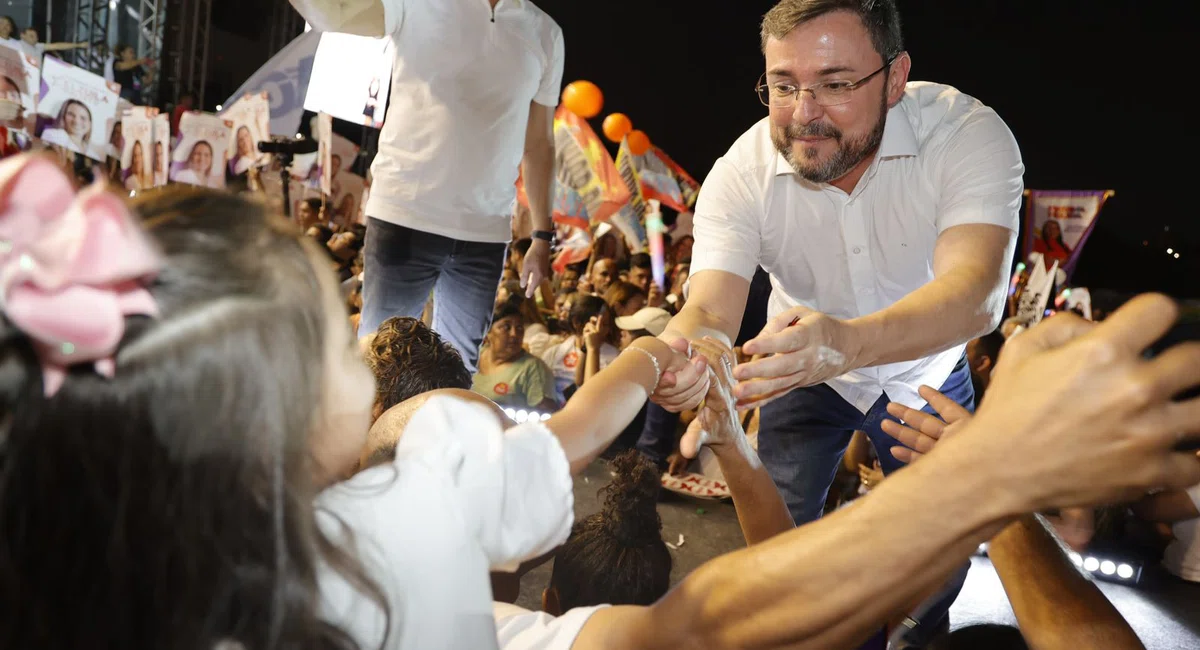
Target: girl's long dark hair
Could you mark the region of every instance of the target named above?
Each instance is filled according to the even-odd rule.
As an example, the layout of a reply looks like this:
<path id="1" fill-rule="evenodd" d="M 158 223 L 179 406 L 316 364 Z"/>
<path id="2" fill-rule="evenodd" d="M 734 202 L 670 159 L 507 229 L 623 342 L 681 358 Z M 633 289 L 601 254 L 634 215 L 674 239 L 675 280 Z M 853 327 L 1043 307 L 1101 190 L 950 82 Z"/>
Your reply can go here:
<path id="1" fill-rule="evenodd" d="M 116 377 L 104 379 L 85 366 L 75 366 L 53 398 L 43 398 L 41 372 L 29 339 L 0 318 L 0 612 L 0 648 L 213 648 L 224 642 L 249 649 L 302 648 L 338 650 L 358 647 L 345 631 L 321 618 L 317 574 L 322 565 L 339 573 L 386 612 L 385 598 L 357 561 L 330 543 L 315 524 L 309 439 L 318 418 L 313 404 L 320 404 L 326 324 L 317 276 L 299 234 L 267 216 L 261 206 L 236 196 L 191 188 L 144 193 L 135 206 L 167 263 L 152 287 L 162 318 L 131 317 L 116 357 Z"/>

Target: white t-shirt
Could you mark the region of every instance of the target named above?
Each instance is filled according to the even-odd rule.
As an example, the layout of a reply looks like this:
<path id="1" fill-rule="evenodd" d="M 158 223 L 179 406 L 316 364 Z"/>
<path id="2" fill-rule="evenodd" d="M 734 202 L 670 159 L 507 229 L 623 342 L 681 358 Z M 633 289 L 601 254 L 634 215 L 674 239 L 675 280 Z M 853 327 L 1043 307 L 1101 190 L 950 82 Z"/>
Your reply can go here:
<path id="1" fill-rule="evenodd" d="M 1173 528 L 1175 540 L 1167 548 L 1164 554 L 1163 565 L 1171 573 L 1185 580 L 1196 582 L 1200 582 L 1200 518 L 1174 523 Z M 1200 511 L 1200 484 L 1187 491 L 1188 496 Z"/>
<path id="2" fill-rule="evenodd" d="M 386 27 L 396 46 L 389 106 L 372 170 L 374 184 L 365 209 L 368 216 L 414 229 L 464 241 L 503 243 L 511 240 L 511 207 L 523 151 L 531 101 L 554 108 L 558 103 L 565 55 L 562 33 L 555 21 L 528 0 L 501 0 L 493 10 L 484 0 L 384 0 Z"/>
<path id="3" fill-rule="evenodd" d="M 345 483 L 326 490 L 317 500 L 318 523 L 333 540 L 344 544 L 350 537 L 368 573 L 385 592 L 391 612 L 391 633 L 384 647 L 390 650 L 485 650 L 498 647 L 488 570 L 512 570 L 523 560 L 538 556 L 565 542 L 573 522 L 573 493 L 568 461 L 555 436 L 539 422 L 528 422 L 506 431 L 489 407 L 451 397 L 434 397 L 418 410 L 401 437 L 394 463 L 366 470 Z M 323 566 L 318 575 L 325 618 L 350 632 L 363 648 L 378 648 L 384 634 L 384 614 L 333 570 Z"/>
<path id="4" fill-rule="evenodd" d="M 535 612 L 507 603 L 497 602 L 493 605 L 499 645 L 502 650 L 570 650 L 582 628 L 591 616 L 609 605 L 575 608 L 556 618 L 543 612 Z"/>
<path id="5" fill-rule="evenodd" d="M 844 320 L 883 310 L 933 279 L 933 247 L 943 230 L 962 224 L 994 224 L 1017 232 L 1023 193 L 1023 166 L 1018 145 L 1006 125 L 992 109 L 949 86 L 912 81 L 899 103 L 888 111 L 881 146 L 874 160 L 850 195 L 828 184 L 815 184 L 801 178 L 771 144 L 768 118 L 751 127 L 714 166 L 703 184 L 693 216 L 695 242 L 692 255 L 691 278 L 707 270 L 722 270 L 750 280 L 759 264 L 771 275 L 770 317 L 800 304 Z M 890 399 L 918 409 L 926 404 L 915 391 L 922 384 L 941 387 L 964 352 L 963 344 L 921 359 L 857 370 L 827 383 L 842 397 L 865 413 L 886 392 Z"/>
<path id="6" fill-rule="evenodd" d="M 559 344 L 546 349 L 542 357 L 543 361 L 550 367 L 554 375 L 558 403 L 562 404 L 566 402 L 565 392 L 567 388 L 574 384 L 576 380 L 576 369 L 579 364 L 585 362 L 586 358 L 582 350 L 577 347 L 576 342 L 577 337 L 571 336 Z M 607 367 L 619 354 L 619 349 L 605 342 L 600 349 L 600 369 Z"/>

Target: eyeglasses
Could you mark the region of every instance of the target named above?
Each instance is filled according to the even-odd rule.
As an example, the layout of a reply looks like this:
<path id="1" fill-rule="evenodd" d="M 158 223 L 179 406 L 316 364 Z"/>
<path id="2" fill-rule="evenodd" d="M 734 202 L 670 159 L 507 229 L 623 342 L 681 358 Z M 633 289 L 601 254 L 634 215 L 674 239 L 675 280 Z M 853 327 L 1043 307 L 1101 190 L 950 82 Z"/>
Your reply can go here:
<path id="1" fill-rule="evenodd" d="M 781 81 L 774 84 L 766 84 L 766 73 L 762 75 L 755 89 L 762 104 L 771 108 L 791 109 L 797 104 L 801 93 L 810 92 L 817 104 L 823 107 L 835 106 L 847 103 L 851 100 L 853 91 L 865 84 L 888 68 L 897 57 L 893 56 L 887 60 L 883 66 L 856 82 L 832 81 L 814 84 L 808 87 L 801 87 L 789 82 Z"/>

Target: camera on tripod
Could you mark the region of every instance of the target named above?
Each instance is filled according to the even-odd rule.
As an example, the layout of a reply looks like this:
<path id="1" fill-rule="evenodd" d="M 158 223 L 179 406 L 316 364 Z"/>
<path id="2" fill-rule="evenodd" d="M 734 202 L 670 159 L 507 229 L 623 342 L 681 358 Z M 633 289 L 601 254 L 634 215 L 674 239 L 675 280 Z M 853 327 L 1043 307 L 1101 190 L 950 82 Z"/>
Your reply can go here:
<path id="1" fill-rule="evenodd" d="M 289 190 L 290 182 L 290 169 L 294 156 L 314 153 L 318 151 L 319 147 L 317 140 L 299 137 L 294 138 L 274 136 L 269 140 L 259 142 L 257 146 L 259 151 L 274 157 L 280 168 L 283 198 L 283 209 L 285 216 L 291 218 L 290 194 Z"/>

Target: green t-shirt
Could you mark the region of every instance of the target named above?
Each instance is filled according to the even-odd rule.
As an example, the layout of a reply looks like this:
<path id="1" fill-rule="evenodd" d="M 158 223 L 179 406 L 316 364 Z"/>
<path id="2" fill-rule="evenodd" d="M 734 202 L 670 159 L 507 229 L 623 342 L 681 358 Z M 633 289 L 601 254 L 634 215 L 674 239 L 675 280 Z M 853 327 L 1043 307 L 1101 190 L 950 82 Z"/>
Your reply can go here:
<path id="1" fill-rule="evenodd" d="M 515 408 L 535 408 L 547 399 L 554 399 L 555 382 L 550 368 L 541 360 L 524 351 L 521 356 L 497 370 L 487 374 L 480 373 L 474 374 L 472 390 L 490 399 L 498 404 Z"/>

